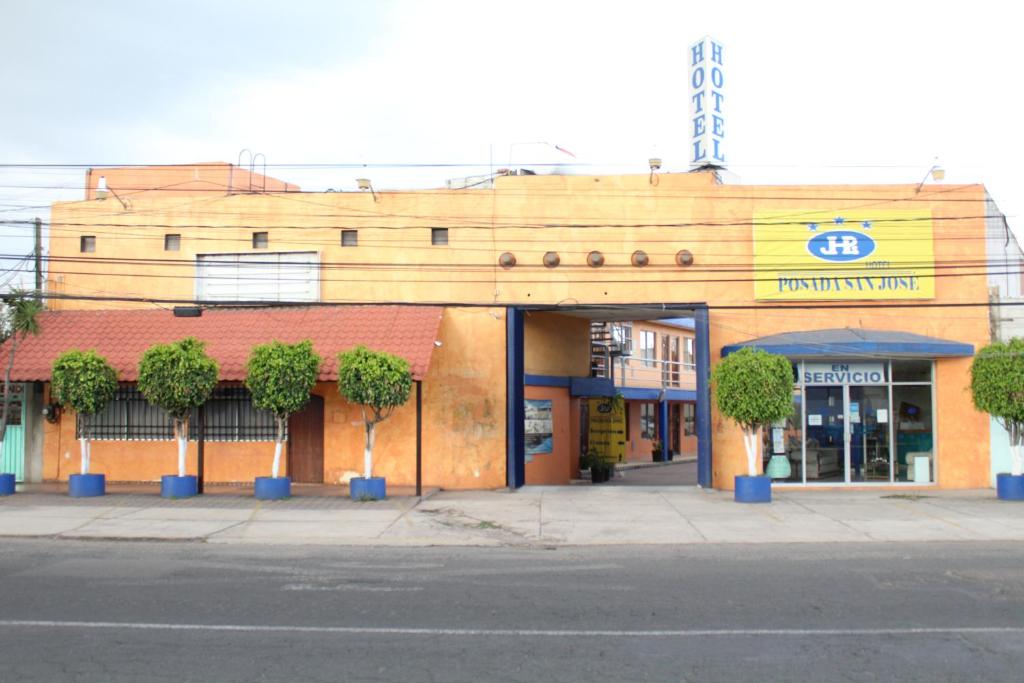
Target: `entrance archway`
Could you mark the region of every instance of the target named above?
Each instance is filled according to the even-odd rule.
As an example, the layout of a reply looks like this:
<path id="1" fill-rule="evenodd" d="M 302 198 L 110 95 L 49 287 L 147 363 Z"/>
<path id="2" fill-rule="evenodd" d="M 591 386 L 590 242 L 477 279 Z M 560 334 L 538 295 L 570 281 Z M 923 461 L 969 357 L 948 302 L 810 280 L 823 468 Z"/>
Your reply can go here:
<path id="1" fill-rule="evenodd" d="M 695 484 L 711 488 L 711 448 L 709 376 L 710 356 L 708 314 L 706 304 L 598 305 L 516 307 L 507 308 L 507 483 L 511 489 L 527 484 L 567 483 L 580 455 L 587 447 L 582 424 L 588 410 L 584 400 L 617 397 L 633 403 L 630 410 L 644 402 L 642 432 L 630 439 L 627 460 L 673 461 L 673 437 L 681 447 L 688 437 L 696 458 Z M 615 348 L 617 332 L 604 341 L 591 337 L 591 327 L 609 330 L 642 323 L 662 326 L 673 331 L 664 342 L 633 339 L 627 354 Z M 683 414 L 691 418 L 689 434 L 676 436 L 672 432 L 673 405 L 679 418 L 680 428 L 686 430 Z M 683 377 L 686 366 L 693 381 L 685 387 Z M 586 359 L 585 368 L 580 364 L 580 344 Z M 662 322 L 688 320 L 687 326 Z M 693 340 L 688 348 L 684 339 Z"/>

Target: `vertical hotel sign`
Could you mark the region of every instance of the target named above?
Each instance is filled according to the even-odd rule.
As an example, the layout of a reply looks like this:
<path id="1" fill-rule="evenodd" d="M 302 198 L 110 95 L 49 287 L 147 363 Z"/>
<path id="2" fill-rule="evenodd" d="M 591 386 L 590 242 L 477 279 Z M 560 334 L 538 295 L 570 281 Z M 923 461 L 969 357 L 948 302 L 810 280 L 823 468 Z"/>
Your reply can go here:
<path id="1" fill-rule="evenodd" d="M 721 43 L 709 37 L 705 37 L 690 48 L 689 60 L 690 110 L 690 130 L 691 134 L 690 167 L 695 168 L 706 166 L 725 166 L 724 150 L 725 124 L 723 113 L 724 93 L 723 48 Z"/>
<path id="2" fill-rule="evenodd" d="M 933 228 L 931 213 L 926 210 L 890 210 L 858 209 L 846 211 L 755 210 L 753 223 L 755 286 L 755 300 L 808 301 L 934 299 L 934 273 Z"/>

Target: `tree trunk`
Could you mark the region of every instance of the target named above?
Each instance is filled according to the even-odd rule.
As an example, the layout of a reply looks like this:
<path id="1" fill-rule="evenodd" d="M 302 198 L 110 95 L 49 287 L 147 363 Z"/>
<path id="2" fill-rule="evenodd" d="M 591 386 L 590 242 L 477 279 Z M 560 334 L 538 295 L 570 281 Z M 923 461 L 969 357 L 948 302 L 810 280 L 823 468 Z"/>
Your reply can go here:
<path id="1" fill-rule="evenodd" d="M 280 462 L 283 444 L 284 432 L 284 419 L 280 417 L 276 417 L 277 425 L 277 436 L 275 442 L 275 451 L 272 469 L 272 477 L 279 478 Z"/>
<path id="2" fill-rule="evenodd" d="M 375 439 L 375 423 L 371 421 L 366 421 L 366 445 L 364 451 L 364 477 L 368 478 L 372 477 L 372 455 Z"/>
<path id="3" fill-rule="evenodd" d="M 758 474 L 756 463 L 758 450 L 757 445 L 759 433 L 759 427 L 755 426 L 743 427 L 743 435 L 748 467 L 748 476 L 757 476 Z"/>
<path id="4" fill-rule="evenodd" d="M 178 476 L 182 477 L 186 476 L 187 434 L 187 430 L 188 420 L 179 420 L 175 419 L 175 431 L 177 439 L 178 449 Z"/>
<path id="5" fill-rule="evenodd" d="M 11 337 L 11 347 L 7 366 L 5 370 L 3 386 L 2 407 L 2 415 L 0 415 L 0 452 L 2 452 L 2 443 L 5 438 L 9 415 L 10 399 L 10 377 L 12 370 L 19 338 L 17 332 L 14 332 Z"/>
<path id="6" fill-rule="evenodd" d="M 1011 468 L 1011 475 L 1018 476 L 1024 474 L 1024 442 L 1024 424 L 1015 422 L 1011 423 L 1010 434 Z"/>
<path id="7" fill-rule="evenodd" d="M 88 415 L 81 413 L 81 434 L 80 441 L 81 463 L 81 475 L 89 474 L 90 465 L 90 461 L 88 425 Z"/>

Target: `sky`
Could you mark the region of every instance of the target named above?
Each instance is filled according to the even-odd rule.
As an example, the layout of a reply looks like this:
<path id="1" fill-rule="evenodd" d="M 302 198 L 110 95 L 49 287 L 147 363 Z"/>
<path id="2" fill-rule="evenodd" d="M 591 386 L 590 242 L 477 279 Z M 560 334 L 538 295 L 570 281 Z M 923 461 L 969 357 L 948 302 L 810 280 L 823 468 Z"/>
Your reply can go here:
<path id="1" fill-rule="evenodd" d="M 312 190 L 356 190 L 356 177 L 370 177 L 378 190 L 443 186 L 445 180 L 504 166 L 571 162 L 570 172 L 645 173 L 650 156 L 663 158 L 663 173 L 688 170 L 688 48 L 707 34 L 725 45 L 725 116 L 728 181 L 750 184 L 861 183 L 919 183 L 938 159 L 949 183 L 984 183 L 1018 235 L 1024 235 L 1024 134 L 1019 123 L 1024 99 L 1018 74 L 1024 62 L 1018 14 L 1009 2 L 741 2 L 520 0 L 510 3 L 452 0 L 389 1 L 113 0 L 0 1 L 0 220 L 47 219 L 49 202 L 83 197 L 84 170 L 11 167 L 18 164 L 150 164 L 237 160 L 243 148 L 266 155 L 269 173 Z M 32 248 L 30 228 L 0 224 L 0 254 L 27 254 Z M 363 168 L 276 168 L 276 164 L 372 164 Z M 0 288 L 21 278 L 0 260 Z"/>

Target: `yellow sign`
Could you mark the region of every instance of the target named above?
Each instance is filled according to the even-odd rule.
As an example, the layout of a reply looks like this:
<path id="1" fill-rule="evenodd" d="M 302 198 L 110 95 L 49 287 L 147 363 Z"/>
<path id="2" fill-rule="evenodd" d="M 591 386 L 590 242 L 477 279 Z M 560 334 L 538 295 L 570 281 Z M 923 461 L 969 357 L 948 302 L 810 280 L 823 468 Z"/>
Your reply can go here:
<path id="1" fill-rule="evenodd" d="M 867 207 L 863 209 L 809 212 L 794 210 L 755 211 L 753 224 L 755 299 L 788 301 L 929 299 L 934 297 L 934 262 L 932 217 L 928 210 L 886 210 Z"/>
<path id="2" fill-rule="evenodd" d="M 589 426 L 588 435 L 588 448 L 596 452 L 609 462 L 621 463 L 625 461 L 625 430 L 626 426 L 625 403 L 621 398 L 588 398 L 588 407 Z"/>

